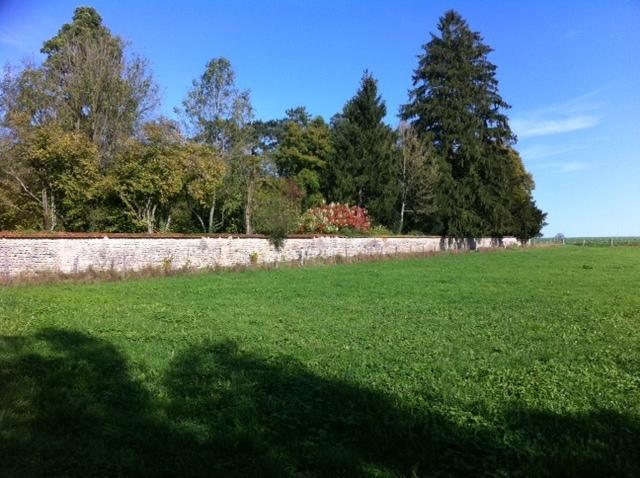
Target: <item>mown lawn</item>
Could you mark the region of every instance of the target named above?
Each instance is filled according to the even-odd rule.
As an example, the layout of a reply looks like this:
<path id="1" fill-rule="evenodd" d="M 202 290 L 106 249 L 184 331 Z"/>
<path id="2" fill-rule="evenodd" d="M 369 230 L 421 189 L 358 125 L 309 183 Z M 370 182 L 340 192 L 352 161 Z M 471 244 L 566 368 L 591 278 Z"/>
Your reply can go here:
<path id="1" fill-rule="evenodd" d="M 586 248 L 568 247 L 442 256 L 422 259 L 152 279 L 114 283 L 8 287 L 0 291 L 0 476 L 550 476 L 640 476 L 640 248 Z"/>

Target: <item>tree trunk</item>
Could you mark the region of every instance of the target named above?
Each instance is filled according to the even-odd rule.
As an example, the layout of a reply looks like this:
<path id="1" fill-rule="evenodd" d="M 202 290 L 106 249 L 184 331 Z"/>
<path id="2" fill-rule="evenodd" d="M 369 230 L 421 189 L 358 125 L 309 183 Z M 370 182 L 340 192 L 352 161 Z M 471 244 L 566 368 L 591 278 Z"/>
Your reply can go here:
<path id="1" fill-rule="evenodd" d="M 41 205 L 42 203 L 43 219 L 43 228 L 47 230 L 49 230 L 50 226 L 49 215 L 48 205 L 48 201 L 46 189 L 42 189 L 41 193 L 42 195 L 42 200 Z"/>
<path id="2" fill-rule="evenodd" d="M 55 204 L 53 196 L 51 196 L 50 199 L 50 203 L 51 223 L 51 229 L 52 231 L 56 228 L 57 224 L 57 213 Z"/>
<path id="3" fill-rule="evenodd" d="M 42 199 L 43 221 L 43 228 L 47 230 L 53 231 L 57 224 L 57 218 L 56 214 L 55 203 L 53 197 L 48 195 L 46 188 L 42 188 Z"/>
<path id="4" fill-rule="evenodd" d="M 207 228 L 201 216 L 196 212 L 194 212 L 194 213 L 198 220 L 200 224 L 203 231 L 203 233 L 207 233 Z"/>
<path id="5" fill-rule="evenodd" d="M 246 201 L 244 214 L 245 224 L 245 234 L 252 234 L 252 208 L 254 189 L 255 185 L 253 179 L 248 182 L 247 188 Z"/>
<path id="6" fill-rule="evenodd" d="M 400 217 L 398 230 L 398 234 L 402 234 L 403 228 L 405 210 L 405 206 L 406 202 L 405 203 L 404 197 L 401 204 L 401 206 Z"/>
<path id="7" fill-rule="evenodd" d="M 194 207 L 193 208 L 189 202 L 188 205 L 190 211 L 197 219 L 204 234 L 205 233 L 206 234 L 208 230 L 207 226 L 205 223 L 203 218 L 199 213 Z"/>
<path id="8" fill-rule="evenodd" d="M 211 233 L 213 232 L 213 221 L 214 217 L 215 209 L 216 196 L 214 195 L 212 200 L 211 205 L 209 212 L 208 228 L 208 232 Z"/>
<path id="9" fill-rule="evenodd" d="M 151 204 L 151 200 L 148 200 L 144 210 L 144 219 L 147 225 L 147 233 L 154 233 L 155 227 L 155 215 L 157 207 L 154 203 L 154 205 Z"/>
<path id="10" fill-rule="evenodd" d="M 399 221 L 398 234 L 402 234 L 403 227 L 407 195 L 408 191 L 407 164 L 407 153 L 405 149 L 403 149 L 402 154 L 402 163 L 401 196 L 402 197 L 401 202 L 400 220 Z"/>

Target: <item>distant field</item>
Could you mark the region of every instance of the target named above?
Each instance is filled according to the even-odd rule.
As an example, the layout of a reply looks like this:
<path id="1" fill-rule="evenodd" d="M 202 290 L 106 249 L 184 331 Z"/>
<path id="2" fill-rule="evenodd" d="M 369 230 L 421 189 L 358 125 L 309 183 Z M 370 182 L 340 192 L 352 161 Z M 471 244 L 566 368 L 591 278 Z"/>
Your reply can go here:
<path id="1" fill-rule="evenodd" d="M 2 476 L 544 476 L 640 476 L 640 247 L 589 248 L 560 247 L 440 256 L 430 258 L 278 270 L 212 274 L 86 285 L 68 284 L 0 289 L 0 457 Z"/>
<path id="2" fill-rule="evenodd" d="M 640 246 L 640 237 L 568 237 L 564 239 L 565 245 L 592 246 Z M 533 240 L 534 244 L 556 243 L 559 241 L 554 238 L 540 238 Z"/>

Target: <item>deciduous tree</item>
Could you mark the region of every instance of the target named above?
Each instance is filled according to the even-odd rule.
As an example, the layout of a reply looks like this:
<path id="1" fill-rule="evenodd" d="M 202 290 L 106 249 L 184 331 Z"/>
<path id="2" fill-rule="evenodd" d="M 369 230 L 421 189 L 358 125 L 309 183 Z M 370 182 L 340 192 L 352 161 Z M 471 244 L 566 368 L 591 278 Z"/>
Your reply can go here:
<path id="1" fill-rule="evenodd" d="M 400 206 L 398 233 L 402 233 L 405 225 L 407 214 L 411 215 L 412 223 L 416 224 L 424 213 L 433 204 L 434 174 L 434 165 L 429 146 L 422 140 L 410 125 L 402 123 L 399 128 L 399 147 L 401 152 L 399 172 Z"/>
<path id="2" fill-rule="evenodd" d="M 284 123 L 283 132 L 277 148 L 274 153 L 274 158 L 280 176 L 293 178 L 305 195 L 303 203 L 305 208 L 320 204 L 324 200 L 321 192 L 323 178 L 326 173 L 327 163 L 333 152 L 333 145 L 331 141 L 331 131 L 322 117 L 312 118 L 303 107 L 287 111 L 287 118 Z"/>
<path id="3" fill-rule="evenodd" d="M 126 54 L 124 41 L 110 32 L 95 9 L 88 7 L 80 7 L 75 10 L 72 22 L 62 26 L 57 35 L 45 42 L 41 51 L 46 55 L 42 70 L 51 113 L 66 130 L 84 133 L 99 149 L 104 166 L 110 161 L 117 150 L 134 132 L 144 118 L 157 104 L 157 88 L 154 83 L 145 60 L 139 56 Z"/>
<path id="4" fill-rule="evenodd" d="M 230 62 L 225 58 L 216 58 L 207 63 L 204 73 L 194 81 L 192 87 L 183 103 L 183 108 L 179 112 L 182 116 L 192 138 L 216 148 L 225 156 L 227 174 L 225 178 L 220 199 L 223 203 L 220 208 L 222 214 L 242 211 L 245 233 L 252 233 L 252 214 L 254 206 L 256 188 L 264 168 L 262 162 L 264 157 L 258 150 L 259 143 L 256 129 L 252 126 L 253 112 L 249 92 L 239 90 L 235 84 L 235 74 Z"/>
<path id="5" fill-rule="evenodd" d="M 203 231 L 210 233 L 216 231 L 215 214 L 216 204 L 226 171 L 226 167 L 221 154 L 210 146 L 196 143 L 188 143 L 182 152 L 186 174 L 186 192 L 191 211 L 196 217 Z"/>
<path id="6" fill-rule="evenodd" d="M 111 185 L 136 226 L 152 233 L 159 229 L 169 230 L 171 222 L 170 207 L 184 189 L 185 183 L 185 170 L 182 154 L 183 146 L 176 123 L 165 121 L 157 121 L 145 125 L 143 137 L 139 139 L 132 139 L 117 157 L 111 176 Z"/>
<path id="7" fill-rule="evenodd" d="M 95 193 L 95 187 L 100 178 L 97 147 L 90 142 L 81 133 L 67 132 L 54 123 L 36 128 L 17 148 L 17 164 L 7 165 L 4 173 L 13 178 L 20 186 L 23 197 L 34 205 L 38 205 L 42 219 L 41 226 L 47 230 L 66 228 L 74 230 L 87 228 L 86 216 Z"/>

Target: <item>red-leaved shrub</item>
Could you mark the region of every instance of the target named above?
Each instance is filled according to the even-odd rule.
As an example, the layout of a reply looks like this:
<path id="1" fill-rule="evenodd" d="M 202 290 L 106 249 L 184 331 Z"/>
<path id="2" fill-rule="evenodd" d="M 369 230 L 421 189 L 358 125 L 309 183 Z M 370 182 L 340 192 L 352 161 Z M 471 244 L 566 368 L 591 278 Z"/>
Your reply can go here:
<path id="1" fill-rule="evenodd" d="M 366 209 L 358 206 L 349 206 L 345 204 L 331 203 L 307 210 L 301 217 L 299 223 L 298 232 L 303 233 L 327 233 L 325 234 L 337 233 L 341 231 L 351 231 L 366 232 L 372 227 Z"/>

